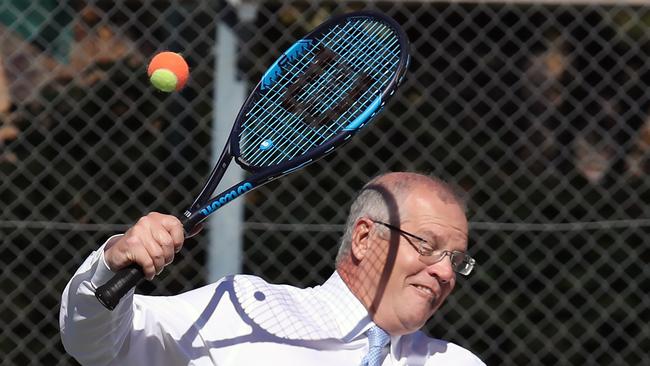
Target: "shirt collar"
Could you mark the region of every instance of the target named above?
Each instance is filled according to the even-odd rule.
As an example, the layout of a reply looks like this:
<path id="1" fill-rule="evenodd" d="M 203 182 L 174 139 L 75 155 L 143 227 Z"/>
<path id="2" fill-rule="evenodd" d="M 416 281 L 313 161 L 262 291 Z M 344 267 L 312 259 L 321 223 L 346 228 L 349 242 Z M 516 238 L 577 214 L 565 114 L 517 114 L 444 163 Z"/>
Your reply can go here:
<path id="1" fill-rule="evenodd" d="M 329 308 L 332 317 L 336 322 L 341 333 L 341 338 L 344 342 L 348 342 L 360 337 L 371 327 L 374 326 L 370 315 L 365 307 L 355 295 L 350 290 L 336 270 L 326 282 L 318 288 L 325 305 Z"/>
<path id="2" fill-rule="evenodd" d="M 320 291 L 326 294 L 331 311 L 335 315 L 335 319 L 342 334 L 342 341 L 349 342 L 361 338 L 366 337 L 367 330 L 376 325 L 365 307 L 361 302 L 350 290 L 340 276 L 336 270 L 325 283 L 320 287 Z M 401 345 L 402 336 L 391 336 L 390 348 L 390 352 L 394 355 L 398 353 Z"/>

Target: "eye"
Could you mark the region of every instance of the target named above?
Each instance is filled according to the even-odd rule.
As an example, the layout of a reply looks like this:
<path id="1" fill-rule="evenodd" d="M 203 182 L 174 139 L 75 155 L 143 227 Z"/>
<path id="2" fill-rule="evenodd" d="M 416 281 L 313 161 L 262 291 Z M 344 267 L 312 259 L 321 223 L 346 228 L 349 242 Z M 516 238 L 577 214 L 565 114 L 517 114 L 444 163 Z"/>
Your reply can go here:
<path id="1" fill-rule="evenodd" d="M 442 238 L 436 235 L 433 235 L 429 240 L 430 244 L 433 248 L 433 249 L 437 250 L 441 249 L 444 245 L 444 242 Z"/>
<path id="2" fill-rule="evenodd" d="M 424 239 L 420 241 L 420 245 L 422 249 L 422 251 L 427 253 L 431 253 L 435 251 L 440 247 L 439 242 L 439 238 L 435 236 L 431 236 L 430 238 Z"/>
<path id="3" fill-rule="evenodd" d="M 451 260 L 453 265 L 456 266 L 462 266 L 465 261 L 465 257 L 464 253 L 456 251 L 453 251 L 451 255 Z"/>

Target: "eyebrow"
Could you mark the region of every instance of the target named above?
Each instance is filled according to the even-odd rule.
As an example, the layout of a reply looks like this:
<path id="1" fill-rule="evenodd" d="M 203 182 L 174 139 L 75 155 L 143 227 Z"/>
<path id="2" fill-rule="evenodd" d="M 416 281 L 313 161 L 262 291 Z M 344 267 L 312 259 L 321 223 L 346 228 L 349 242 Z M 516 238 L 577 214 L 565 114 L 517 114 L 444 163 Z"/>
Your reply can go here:
<path id="1" fill-rule="evenodd" d="M 467 238 L 469 237 L 468 232 L 458 227 L 445 223 L 431 222 L 430 225 L 431 225 L 444 228 L 444 229 L 454 231 L 458 235 Z M 440 230 L 435 230 L 427 228 L 426 228 L 422 230 L 424 233 L 428 232 L 435 233 L 439 231 Z"/>
<path id="2" fill-rule="evenodd" d="M 455 243 L 461 243 L 461 248 L 457 248 L 453 250 L 466 251 L 469 245 L 469 236 L 458 233 L 454 227 L 454 232 L 447 234 L 441 235 L 440 231 L 436 231 L 428 229 L 424 230 L 419 236 L 429 242 L 433 245 L 435 245 L 436 249 L 442 249 L 442 247 L 452 247 L 456 246 Z"/>

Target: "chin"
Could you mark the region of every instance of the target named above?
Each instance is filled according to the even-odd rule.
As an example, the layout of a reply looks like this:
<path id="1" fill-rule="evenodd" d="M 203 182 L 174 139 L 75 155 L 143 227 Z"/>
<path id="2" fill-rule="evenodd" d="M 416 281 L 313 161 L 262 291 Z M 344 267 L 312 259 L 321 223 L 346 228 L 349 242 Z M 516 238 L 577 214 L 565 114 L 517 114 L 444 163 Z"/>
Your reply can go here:
<path id="1" fill-rule="evenodd" d="M 404 334 L 407 334 L 412 333 L 421 329 L 426 323 L 430 316 L 425 315 L 421 317 L 415 317 L 407 319 L 401 323 L 404 329 Z"/>

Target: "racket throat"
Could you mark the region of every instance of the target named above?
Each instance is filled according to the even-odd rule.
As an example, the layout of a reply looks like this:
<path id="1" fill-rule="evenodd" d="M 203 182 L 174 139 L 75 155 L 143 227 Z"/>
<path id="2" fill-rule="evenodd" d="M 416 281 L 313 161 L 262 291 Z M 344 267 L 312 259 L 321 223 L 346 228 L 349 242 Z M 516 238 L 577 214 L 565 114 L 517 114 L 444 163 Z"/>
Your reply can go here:
<path id="1" fill-rule="evenodd" d="M 219 183 L 223 177 L 232 159 L 232 155 L 230 151 L 230 139 L 229 139 L 226 146 L 218 160 L 218 162 L 213 169 L 202 190 L 190 207 L 185 211 L 184 216 L 189 218 L 189 215 L 200 207 L 207 203 L 213 193 L 216 189 Z"/>

